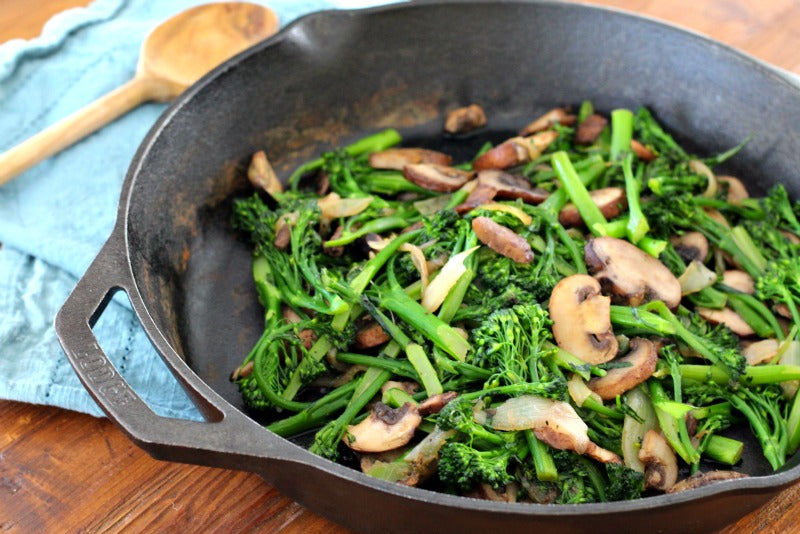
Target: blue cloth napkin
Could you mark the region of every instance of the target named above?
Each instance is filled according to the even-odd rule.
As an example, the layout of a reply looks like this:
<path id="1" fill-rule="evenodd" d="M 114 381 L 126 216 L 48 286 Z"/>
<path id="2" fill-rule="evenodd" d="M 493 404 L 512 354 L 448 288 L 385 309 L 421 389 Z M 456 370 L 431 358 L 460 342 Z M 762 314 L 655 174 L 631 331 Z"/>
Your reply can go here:
<path id="1" fill-rule="evenodd" d="M 95 415 L 103 414 L 76 378 L 58 343 L 52 326 L 55 315 L 112 230 L 124 175 L 138 145 L 166 105 L 147 103 L 80 142 L 26 172 L 0 188 L 0 328 L 0 398 L 58 406 Z M 38 39 L 28 41 L 14 40 L 0 46 L 0 152 L 5 151 L 51 124 L 133 78 L 142 40 L 157 24 L 177 12 L 205 2 L 194 0 L 97 0 L 87 7 L 70 10 L 51 19 Z M 128 306 L 114 300 L 94 328 L 99 341 L 120 372 L 155 412 L 165 416 L 198 419 L 199 415 L 150 344 Z M 283 25 L 308 12 L 322 9 L 364 7 L 384 3 L 379 0 L 270 0 L 264 3 L 274 9 Z"/>

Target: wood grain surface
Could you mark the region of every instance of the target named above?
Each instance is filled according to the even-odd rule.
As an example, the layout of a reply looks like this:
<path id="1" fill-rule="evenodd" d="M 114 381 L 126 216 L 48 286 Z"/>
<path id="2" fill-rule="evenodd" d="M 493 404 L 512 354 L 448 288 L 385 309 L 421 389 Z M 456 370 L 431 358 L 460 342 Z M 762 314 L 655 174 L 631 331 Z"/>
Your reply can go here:
<path id="1" fill-rule="evenodd" d="M 109 421 L 54 408 L 0 401 L 0 532 L 24 533 L 79 532 L 236 532 L 337 533 L 346 531 L 287 499 L 256 476 L 247 473 L 155 461 L 129 442 Z M 642 13 L 704 33 L 785 69 L 800 73 L 800 3 L 796 0 L 597 0 L 590 2 Z M 782 493 L 763 507 L 723 530 L 724 534 L 746 533 L 800 532 L 800 483 Z M 0 42 L 15 37 L 35 36 L 47 16 L 71 5 L 86 5 L 88 0 L 3 0 L 0 4 Z"/>

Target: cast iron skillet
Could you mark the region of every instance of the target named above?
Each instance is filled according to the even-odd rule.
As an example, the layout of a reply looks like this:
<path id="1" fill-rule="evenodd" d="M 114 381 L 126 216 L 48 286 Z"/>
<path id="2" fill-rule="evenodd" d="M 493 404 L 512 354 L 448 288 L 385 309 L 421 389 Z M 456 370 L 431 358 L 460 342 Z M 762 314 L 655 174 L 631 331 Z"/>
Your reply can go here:
<path id="1" fill-rule="evenodd" d="M 570 506 L 519 505 L 480 501 L 386 483 L 312 455 L 298 445 L 275 436 L 244 413 L 238 394 L 226 378 L 259 336 L 263 320 L 249 272 L 250 248 L 229 230 L 230 200 L 248 191 L 243 171 L 253 151 L 264 148 L 284 176 L 296 164 L 326 149 L 389 126 L 400 128 L 410 144 L 422 144 L 466 155 L 475 149 L 471 144 L 440 141 L 444 111 L 476 101 L 488 109 L 490 133 L 499 140 L 550 107 L 591 99 L 599 110 L 647 105 L 677 138 L 708 154 L 727 149 L 751 134 L 756 135 L 728 171 L 746 179 L 755 193 L 780 180 L 794 197 L 800 193 L 796 170 L 800 167 L 800 89 L 772 68 L 708 39 L 646 19 L 595 7 L 539 2 L 423 2 L 364 11 L 316 13 L 301 19 L 274 37 L 226 63 L 187 92 L 159 120 L 141 146 L 126 176 L 115 230 L 58 315 L 55 325 L 62 345 L 85 386 L 108 415 L 133 441 L 156 458 L 252 471 L 312 510 L 360 531 L 520 531 L 547 527 L 548 532 L 609 531 L 709 531 L 742 516 L 800 477 L 798 466 L 768 475 L 757 448 L 750 448 L 741 469 L 760 476 L 721 483 L 694 491 L 627 502 Z M 154 345 L 207 419 L 201 423 L 156 416 L 122 379 L 97 344 L 91 329 L 113 293 L 123 289 Z"/>

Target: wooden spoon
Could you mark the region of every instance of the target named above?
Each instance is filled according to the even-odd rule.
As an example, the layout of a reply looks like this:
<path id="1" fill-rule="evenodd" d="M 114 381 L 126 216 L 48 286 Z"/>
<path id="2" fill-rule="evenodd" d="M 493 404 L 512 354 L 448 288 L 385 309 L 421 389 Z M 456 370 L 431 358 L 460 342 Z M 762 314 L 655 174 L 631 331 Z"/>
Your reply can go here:
<path id="1" fill-rule="evenodd" d="M 0 155 L 0 185 L 8 181 L 16 175 L 95 131 L 143 102 L 152 100 L 165 102 L 174 98 L 205 74 L 228 58 L 275 33 L 278 28 L 278 17 L 272 10 L 263 6 L 242 2 L 223 2 L 197 6 L 177 14 L 155 28 L 144 41 L 134 79 L 6 152 Z"/>

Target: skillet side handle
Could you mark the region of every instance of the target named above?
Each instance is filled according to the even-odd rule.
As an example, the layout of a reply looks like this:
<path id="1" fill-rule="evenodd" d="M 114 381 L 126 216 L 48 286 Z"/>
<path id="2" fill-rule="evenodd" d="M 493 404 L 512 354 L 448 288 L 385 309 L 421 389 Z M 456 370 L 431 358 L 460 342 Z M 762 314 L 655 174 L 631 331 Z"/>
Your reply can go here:
<path id="1" fill-rule="evenodd" d="M 290 460 L 297 456 L 296 447 L 266 430 L 227 404 L 212 391 L 189 392 L 195 404 L 206 403 L 197 407 L 209 420 L 201 422 L 162 417 L 154 413 L 121 376 L 100 346 L 92 330 L 116 291 L 122 290 L 130 295 L 134 286 L 123 249 L 124 240 L 115 232 L 103 247 L 60 310 L 55 319 L 55 328 L 60 344 L 84 386 L 105 413 L 133 442 L 156 458 L 226 468 L 248 469 L 248 460 Z M 175 368 L 165 359 L 174 375 Z"/>

